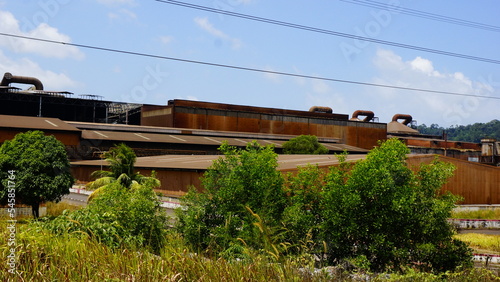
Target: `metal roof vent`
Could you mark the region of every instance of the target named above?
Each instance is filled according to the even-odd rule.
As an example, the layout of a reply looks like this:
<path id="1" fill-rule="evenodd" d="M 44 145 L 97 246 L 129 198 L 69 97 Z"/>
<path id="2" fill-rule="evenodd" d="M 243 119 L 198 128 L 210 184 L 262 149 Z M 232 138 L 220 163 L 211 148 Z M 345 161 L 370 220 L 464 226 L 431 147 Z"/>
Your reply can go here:
<path id="1" fill-rule="evenodd" d="M 0 86 L 9 86 L 10 83 L 30 84 L 34 85 L 36 90 L 43 90 L 44 88 L 42 82 L 38 79 L 33 77 L 19 76 L 15 76 L 8 72 L 6 72 L 1 82 L 0 81 Z"/>
<path id="2" fill-rule="evenodd" d="M 371 121 L 374 117 L 374 112 L 370 111 L 358 110 L 354 112 L 351 119 L 349 120 L 354 121 L 360 121 L 367 122 Z M 362 120 L 358 117 L 360 116 L 364 116 L 365 118 Z"/>
<path id="3" fill-rule="evenodd" d="M 329 114 L 333 113 L 333 112 L 332 108 L 328 107 L 318 106 L 312 106 L 309 110 L 309 112 L 323 113 L 327 113 Z"/>

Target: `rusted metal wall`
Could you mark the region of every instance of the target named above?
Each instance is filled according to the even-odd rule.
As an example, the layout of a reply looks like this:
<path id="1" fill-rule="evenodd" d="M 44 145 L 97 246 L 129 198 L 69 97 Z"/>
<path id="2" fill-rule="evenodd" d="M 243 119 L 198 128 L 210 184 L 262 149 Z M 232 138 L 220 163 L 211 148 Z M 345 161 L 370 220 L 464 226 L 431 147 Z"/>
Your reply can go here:
<path id="1" fill-rule="evenodd" d="M 495 166 L 486 165 L 457 159 L 450 157 L 438 156 L 441 161 L 452 163 L 456 168 L 454 174 L 441 189 L 441 193 L 448 191 L 456 195 L 462 196 L 465 200 L 458 204 L 480 205 L 489 204 L 500 204 L 500 168 Z M 421 164 L 427 164 L 434 160 L 436 155 L 411 155 L 406 161 L 409 167 L 413 170 L 417 170 Z M 295 174 L 297 169 L 283 171 L 283 173 L 290 173 Z M 327 172 L 329 168 L 328 166 L 319 166 L 323 171 Z"/>
<path id="2" fill-rule="evenodd" d="M 378 145 L 378 140 L 386 140 L 387 134 L 386 127 L 382 124 L 362 122 L 348 122 L 350 123 L 346 126 L 345 141 L 346 144 L 366 149 L 372 149 L 373 147 Z"/>
<path id="3" fill-rule="evenodd" d="M 64 145 L 69 146 L 77 146 L 80 141 L 81 132 L 75 131 L 66 132 L 45 130 L 41 129 L 44 133 L 44 134 L 48 136 L 53 135 L 57 140 L 61 141 Z M 19 133 L 26 132 L 30 130 L 36 130 L 34 129 L 16 129 L 0 128 L 0 144 L 7 140 L 11 140 Z"/>
<path id="4" fill-rule="evenodd" d="M 346 144 L 366 149 L 370 149 L 377 145 L 378 140 L 386 140 L 387 130 L 386 124 L 354 121 L 349 121 L 347 115 L 288 110 L 244 106 L 179 100 L 169 101 L 169 106 L 165 106 L 169 111 L 156 107 L 143 107 L 142 125 L 148 125 L 161 126 L 161 124 L 172 124 L 173 127 L 184 128 L 261 133 L 293 135 L 314 135 L 320 137 L 326 137 L 337 138 Z M 160 121 L 163 117 L 164 121 Z"/>
<path id="5" fill-rule="evenodd" d="M 465 142 L 454 141 L 444 140 L 429 139 L 415 138 L 416 139 L 409 138 L 405 138 L 405 143 L 410 146 L 416 146 L 432 148 L 442 148 L 465 149 L 481 151 L 481 144 L 477 143 Z"/>
<path id="6" fill-rule="evenodd" d="M 449 179 L 447 183 L 443 186 L 442 191 L 449 191 L 464 198 L 463 204 L 500 204 L 500 168 L 493 166 L 459 160 L 454 158 L 440 156 L 441 160 L 454 164 L 457 168 L 454 173 L 453 177 Z M 422 163 L 430 163 L 435 158 L 432 156 L 413 156 L 406 161 L 411 165 L 416 166 Z"/>
<path id="7" fill-rule="evenodd" d="M 141 109 L 141 125 L 150 126 L 171 127 L 173 126 L 173 122 L 172 107 L 164 106 L 148 105 L 144 105 Z"/>
<path id="8" fill-rule="evenodd" d="M 186 193 L 191 185 L 201 190 L 201 183 L 200 178 L 203 174 L 203 171 L 193 170 L 161 170 L 155 169 L 156 176 L 161 182 L 161 186 L 154 190 L 161 192 L 167 196 L 180 196 Z M 76 180 L 83 182 L 88 182 L 94 180 L 89 177 L 93 171 L 100 170 L 100 166 L 71 166 L 71 173 Z M 139 168 L 135 170 L 141 173 L 141 174 L 149 176 L 153 169 Z"/>

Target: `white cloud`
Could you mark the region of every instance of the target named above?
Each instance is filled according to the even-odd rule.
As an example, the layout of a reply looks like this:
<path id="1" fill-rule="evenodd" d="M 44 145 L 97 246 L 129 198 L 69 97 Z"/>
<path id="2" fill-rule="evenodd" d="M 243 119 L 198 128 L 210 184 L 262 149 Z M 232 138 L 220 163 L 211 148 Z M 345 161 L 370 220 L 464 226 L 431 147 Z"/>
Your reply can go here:
<path id="1" fill-rule="evenodd" d="M 241 40 L 237 38 L 232 37 L 228 35 L 222 31 L 216 28 L 209 22 L 208 18 L 202 18 L 198 17 L 194 19 L 195 23 L 202 29 L 209 33 L 211 35 L 219 39 L 230 43 L 233 49 L 237 49 L 241 48 L 242 44 Z"/>
<path id="2" fill-rule="evenodd" d="M 263 68 L 268 72 L 264 73 L 265 78 L 266 78 L 271 81 L 275 83 L 277 83 L 281 82 L 281 75 L 273 73 L 270 72 L 274 72 L 277 71 L 270 66 L 267 66 Z"/>
<path id="3" fill-rule="evenodd" d="M 36 77 L 43 83 L 46 90 L 57 90 L 57 91 L 75 87 L 78 86 L 79 83 L 73 80 L 63 73 L 56 73 L 52 71 L 43 69 L 36 63 L 26 58 L 18 60 L 13 60 L 4 55 L 0 49 L 0 71 L 1 75 L 6 72 L 11 72 L 13 75 L 28 76 Z"/>
<path id="4" fill-rule="evenodd" d="M 498 117 L 498 101 L 484 98 L 412 91 L 408 91 L 386 88 L 376 88 L 370 87 L 371 94 L 369 99 L 363 99 L 361 103 L 370 106 L 382 116 L 381 121 L 386 122 L 396 113 L 410 114 L 421 123 L 429 124 L 434 123 L 445 126 L 474 123 L 480 120 L 487 121 Z M 499 91 L 487 83 L 473 80 L 465 75 L 463 71 L 447 72 L 439 71 L 429 59 L 419 57 L 406 61 L 392 51 L 380 49 L 374 58 L 373 63 L 379 73 L 372 79 L 373 83 L 448 92 L 485 96 L 500 95 Z"/>
<path id="5" fill-rule="evenodd" d="M 187 100 L 194 101 L 199 101 L 199 99 L 195 96 L 189 95 L 185 97 L 176 97 L 175 99 Z"/>
<path id="6" fill-rule="evenodd" d="M 85 56 L 77 47 L 59 44 L 50 43 L 33 40 L 10 37 L 5 37 L 0 37 L 0 45 L 18 53 L 29 53 L 38 54 L 46 57 L 59 58 L 69 58 L 81 59 Z M 5 11 L 0 11 L 0 30 L 5 33 L 22 36 L 31 37 L 61 42 L 71 42 L 70 37 L 59 32 L 57 28 L 52 27 L 45 23 L 41 23 L 35 28 L 29 31 L 24 32 L 20 30 L 19 22 L 12 13 Z"/>
<path id="7" fill-rule="evenodd" d="M 159 39 L 162 44 L 169 45 L 172 41 L 173 43 L 174 38 L 171 36 L 160 36 Z"/>
<path id="8" fill-rule="evenodd" d="M 111 20 L 135 20 L 137 19 L 137 15 L 133 12 L 127 9 L 120 9 L 116 11 L 108 13 L 108 18 Z"/>
<path id="9" fill-rule="evenodd" d="M 98 3 L 110 6 L 115 5 L 136 5 L 135 0 L 97 0 Z"/>

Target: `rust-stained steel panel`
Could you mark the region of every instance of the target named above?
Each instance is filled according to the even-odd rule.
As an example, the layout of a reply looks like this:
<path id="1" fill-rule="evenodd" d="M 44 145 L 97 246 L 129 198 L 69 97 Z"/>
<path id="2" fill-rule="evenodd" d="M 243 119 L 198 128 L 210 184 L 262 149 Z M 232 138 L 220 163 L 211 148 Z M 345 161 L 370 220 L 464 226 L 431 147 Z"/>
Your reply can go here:
<path id="1" fill-rule="evenodd" d="M 268 108 L 248 106 L 228 104 L 215 103 L 195 101 L 181 100 L 170 100 L 169 105 L 177 107 L 200 108 L 225 110 L 239 112 L 260 113 L 264 114 L 297 116 L 314 117 L 330 118 L 340 120 L 348 120 L 349 115 L 339 114 L 331 114 L 314 112 L 304 111 L 291 110 L 272 108 Z"/>
<path id="2" fill-rule="evenodd" d="M 238 130 L 236 131 L 245 132 L 255 132 L 260 133 L 260 119 L 242 117 L 238 116 L 238 122 L 237 126 Z"/>
<path id="3" fill-rule="evenodd" d="M 371 149 L 376 146 L 379 140 L 386 140 L 387 136 L 386 129 L 384 124 L 380 124 L 357 122 L 349 122 L 349 126 L 346 126 L 345 142 L 346 144 L 366 149 Z"/>
<path id="4" fill-rule="evenodd" d="M 462 204 L 500 204 L 500 168 L 472 162 L 465 161 L 449 157 L 439 156 L 440 160 L 454 164 L 457 169 L 455 170 L 454 174 L 443 187 L 440 191 L 449 191 L 456 195 L 464 197 Z M 429 163 L 434 159 L 434 155 L 421 156 L 417 155 L 409 158 L 407 162 L 412 166 L 416 166 L 422 163 Z"/>
<path id="5" fill-rule="evenodd" d="M 169 101 L 168 107 L 172 107 L 173 127 L 181 128 L 232 131 L 275 134 L 298 135 L 315 135 L 319 137 L 337 138 L 349 145 L 370 149 L 377 144 L 377 140 L 386 140 L 387 129 L 386 124 L 378 123 L 348 121 L 348 115 L 277 109 L 224 104 L 179 100 Z M 158 112 L 162 109 L 151 109 Z"/>

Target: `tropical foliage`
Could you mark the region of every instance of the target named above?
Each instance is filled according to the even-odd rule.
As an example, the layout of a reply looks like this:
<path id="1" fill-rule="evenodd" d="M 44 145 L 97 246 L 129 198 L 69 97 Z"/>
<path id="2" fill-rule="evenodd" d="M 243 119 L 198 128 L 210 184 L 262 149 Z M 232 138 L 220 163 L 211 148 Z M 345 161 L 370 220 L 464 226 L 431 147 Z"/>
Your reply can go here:
<path id="1" fill-rule="evenodd" d="M 130 248 L 145 247 L 154 252 L 158 252 L 165 243 L 164 238 L 167 231 L 168 219 L 164 210 L 160 207 L 160 203 L 151 186 L 147 185 L 141 185 L 131 190 L 115 182 L 110 185 L 84 208 L 72 212 L 66 211 L 55 219 L 40 223 L 43 227 L 54 234 L 61 235 L 68 233 L 85 234 L 85 237 L 90 237 L 95 239 L 99 242 L 114 248 L 121 247 Z"/>
<path id="2" fill-rule="evenodd" d="M 154 176 L 146 177 L 134 172 L 134 165 L 136 156 L 132 149 L 121 143 L 109 151 L 106 156 L 110 164 L 111 171 L 97 171 L 95 175 L 105 176 L 93 182 L 94 187 L 104 183 L 91 195 L 92 199 L 85 208 L 72 212 L 66 211 L 60 216 L 41 225 L 55 234 L 74 233 L 85 234 L 110 247 L 126 247 L 130 248 L 141 247 L 146 247 L 157 253 L 163 245 L 168 223 L 168 219 L 165 212 L 160 206 L 160 202 L 153 189 L 161 184 Z"/>
<path id="3" fill-rule="evenodd" d="M 471 252 L 463 242 L 453 239 L 453 230 L 447 219 L 458 198 L 450 194 L 439 195 L 438 190 L 453 173 L 453 166 L 436 160 L 413 171 L 407 167 L 405 160 L 408 149 L 400 141 L 391 139 L 371 151 L 366 159 L 353 164 L 345 163 L 346 155 L 339 156 L 340 165 L 325 172 L 314 166 L 301 168 L 297 174 L 288 176 L 286 180 L 276 173 L 276 156 L 269 147 L 261 147 L 254 143 L 250 144 L 246 150 L 238 150 L 225 144 L 221 148 L 225 158 L 219 159 L 205 175 L 203 181 L 205 191 L 201 193 L 192 190 L 184 200 L 186 208 L 178 211 L 179 223 L 177 228 L 194 250 L 227 257 L 243 257 L 251 251 L 268 253 L 278 260 L 288 255 L 299 255 L 310 261 L 330 265 L 348 262 L 372 271 L 397 270 L 409 267 L 440 272 L 471 266 Z"/>
<path id="4" fill-rule="evenodd" d="M 225 156 L 215 161 L 202 180 L 205 193 L 199 193 L 194 189 L 189 192 L 184 200 L 186 210 L 178 210 L 178 223 L 177 227 L 192 246 L 201 250 L 216 254 L 224 252 L 230 256 L 243 256 L 241 245 L 260 246 L 263 239 L 257 226 L 254 214 L 258 214 L 262 224 L 277 226 L 281 220 L 281 216 L 285 205 L 285 195 L 282 189 L 283 177 L 277 169 L 277 157 L 272 147 L 261 147 L 256 141 L 247 145 L 246 150 L 239 150 L 225 143 L 219 149 Z"/>
<path id="5" fill-rule="evenodd" d="M 109 164 L 109 170 L 101 170 L 93 172 L 91 176 L 97 179 L 87 184 L 88 189 L 96 190 L 89 196 L 89 201 L 101 193 L 109 184 L 117 182 L 122 186 L 131 189 L 136 189 L 147 182 L 153 188 L 160 187 L 160 182 L 155 177 L 154 171 L 150 177 L 144 176 L 139 173 L 135 172 L 134 165 L 136 160 L 136 156 L 133 150 L 125 144 L 122 143 L 112 148 L 103 154 Z"/>

